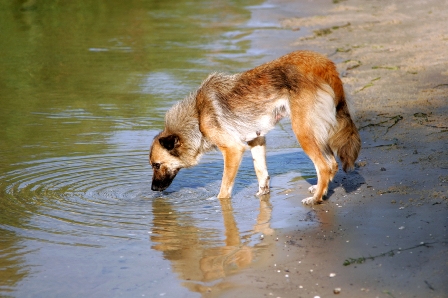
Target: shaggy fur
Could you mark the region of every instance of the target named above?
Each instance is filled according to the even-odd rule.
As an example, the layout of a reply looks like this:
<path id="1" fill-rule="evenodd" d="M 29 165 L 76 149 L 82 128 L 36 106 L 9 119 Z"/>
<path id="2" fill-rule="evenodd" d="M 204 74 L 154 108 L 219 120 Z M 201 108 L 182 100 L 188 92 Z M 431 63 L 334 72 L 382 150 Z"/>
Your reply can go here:
<path id="1" fill-rule="evenodd" d="M 154 140 L 150 153 L 150 163 L 154 170 L 152 189 L 157 191 L 166 190 L 180 169 L 197 165 L 202 154 L 215 148 L 222 152 L 224 159 L 224 170 L 222 182 L 218 198 L 230 198 L 236 174 L 247 145 L 251 148 L 255 170 L 259 183 L 258 195 L 269 193 L 269 177 L 266 166 L 265 136 L 283 117 L 290 117 L 293 130 L 303 149 L 313 162 L 316 168 L 318 179 L 317 185 L 310 188 L 314 196 L 303 200 L 303 204 L 316 204 L 321 202 L 338 168 L 335 155 L 339 156 L 345 171 L 353 168 L 361 146 L 360 138 L 356 127 L 351 118 L 345 97 L 342 84 L 334 64 L 322 55 L 307 51 L 297 51 L 243 73 L 232 75 L 216 73 L 209 75 L 197 90 L 171 108 L 167 113 L 165 119 L 165 128 Z"/>

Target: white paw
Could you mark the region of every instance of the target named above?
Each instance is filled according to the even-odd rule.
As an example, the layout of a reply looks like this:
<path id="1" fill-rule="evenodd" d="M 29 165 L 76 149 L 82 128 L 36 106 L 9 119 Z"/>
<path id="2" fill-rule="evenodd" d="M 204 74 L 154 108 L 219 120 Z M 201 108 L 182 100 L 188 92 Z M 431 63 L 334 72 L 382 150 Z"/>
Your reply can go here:
<path id="1" fill-rule="evenodd" d="M 269 187 L 259 187 L 259 191 L 255 194 L 258 196 L 265 195 L 269 193 L 270 193 L 270 191 Z"/>
<path id="2" fill-rule="evenodd" d="M 266 178 L 262 180 L 263 181 L 259 183 L 259 189 L 256 195 L 259 196 L 265 195 L 269 193 L 270 193 L 270 189 L 269 184 L 270 179 L 269 176 L 266 176 Z"/>
<path id="3" fill-rule="evenodd" d="M 302 203 L 305 205 L 314 205 L 315 203 L 314 197 L 309 197 L 304 199 L 303 198 Z"/>
<path id="4" fill-rule="evenodd" d="M 317 188 L 317 185 L 312 185 L 312 186 L 308 188 L 308 191 L 313 194 L 314 194 Z"/>

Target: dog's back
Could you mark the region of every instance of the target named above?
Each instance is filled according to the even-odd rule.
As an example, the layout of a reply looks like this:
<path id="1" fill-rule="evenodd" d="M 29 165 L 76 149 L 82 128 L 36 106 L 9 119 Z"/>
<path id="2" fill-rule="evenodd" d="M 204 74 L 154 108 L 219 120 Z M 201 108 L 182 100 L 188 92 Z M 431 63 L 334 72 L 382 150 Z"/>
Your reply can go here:
<path id="1" fill-rule="evenodd" d="M 314 52 L 306 51 L 298 51 L 289 54 L 245 72 L 235 75 L 212 74 L 207 78 L 199 89 L 197 99 L 198 105 L 210 107 L 208 112 L 216 113 L 217 126 L 224 127 L 243 142 L 248 141 L 258 136 L 263 136 L 274 127 L 276 123 L 284 117 L 289 117 L 291 113 L 291 107 L 297 107 L 299 117 L 314 118 L 308 121 L 315 122 L 320 119 L 315 135 L 319 139 L 325 139 L 320 141 L 320 147 L 330 145 L 333 152 L 338 154 L 343 164 L 344 170 L 352 168 L 360 150 L 360 142 L 358 133 L 350 115 L 344 93 L 342 82 L 339 77 L 334 63 L 324 56 Z M 327 99 L 333 99 L 333 104 Z M 329 135 L 323 137 L 324 132 Z"/>

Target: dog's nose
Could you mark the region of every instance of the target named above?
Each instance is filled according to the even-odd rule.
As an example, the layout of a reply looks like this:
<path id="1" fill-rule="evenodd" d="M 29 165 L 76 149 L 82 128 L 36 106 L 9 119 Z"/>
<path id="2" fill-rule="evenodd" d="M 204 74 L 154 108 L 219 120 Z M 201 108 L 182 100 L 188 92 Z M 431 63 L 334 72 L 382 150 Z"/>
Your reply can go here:
<path id="1" fill-rule="evenodd" d="M 153 184 L 152 183 L 151 190 L 154 191 L 161 191 L 164 190 L 160 187 Z"/>
<path id="2" fill-rule="evenodd" d="M 153 177 L 152 182 L 151 189 L 154 191 L 162 191 L 168 188 L 172 182 L 176 175 L 179 170 L 175 170 L 175 171 L 169 173 L 161 178 L 155 177 Z"/>
<path id="3" fill-rule="evenodd" d="M 153 182 L 151 186 L 151 190 L 154 191 L 162 191 L 166 189 L 169 185 L 163 185 L 159 183 Z"/>

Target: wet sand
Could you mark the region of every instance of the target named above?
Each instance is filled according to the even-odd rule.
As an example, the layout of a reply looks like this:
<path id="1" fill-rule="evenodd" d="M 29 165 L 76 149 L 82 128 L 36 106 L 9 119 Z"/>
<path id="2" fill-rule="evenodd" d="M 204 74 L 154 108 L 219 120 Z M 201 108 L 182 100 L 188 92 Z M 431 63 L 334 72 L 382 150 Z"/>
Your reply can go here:
<path id="1" fill-rule="evenodd" d="M 356 112 L 356 121 L 361 133 L 363 146 L 355 171 L 348 174 L 339 172 L 330 187 L 328 199 L 324 204 L 310 208 L 305 218 L 288 218 L 289 228 L 278 229 L 263 238 L 267 248 L 253 265 L 226 280 L 230 286 L 219 291 L 205 292 L 204 296 L 235 297 L 329 297 L 338 295 L 342 297 L 448 297 L 448 149 L 448 55 L 448 2 L 436 0 L 420 1 L 374 1 L 346 0 L 327 5 L 314 17 L 282 19 L 282 26 L 288 30 L 310 30 L 311 34 L 300 39 L 290 41 L 294 48 L 316 50 L 328 55 L 336 62 Z M 291 202 L 299 206 L 309 182 L 303 181 L 288 193 Z M 308 228 L 296 227 L 294 221 L 311 223 Z M 285 216 L 294 215 L 294 206 Z M 273 183 L 283 183 L 280 178 Z"/>

